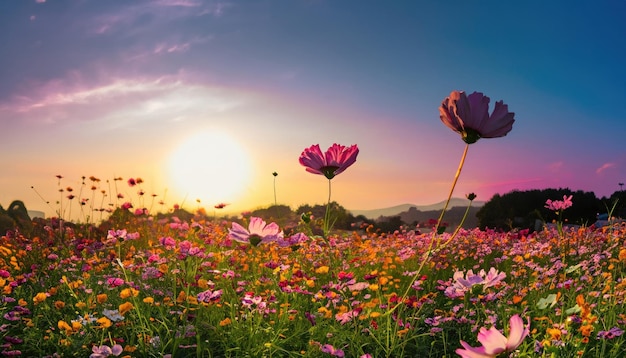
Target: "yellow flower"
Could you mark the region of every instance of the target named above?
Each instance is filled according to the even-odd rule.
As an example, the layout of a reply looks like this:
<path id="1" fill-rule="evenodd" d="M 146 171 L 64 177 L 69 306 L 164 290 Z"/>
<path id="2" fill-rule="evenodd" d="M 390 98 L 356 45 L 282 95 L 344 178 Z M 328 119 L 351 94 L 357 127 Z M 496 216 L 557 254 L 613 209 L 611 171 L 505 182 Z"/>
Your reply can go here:
<path id="1" fill-rule="evenodd" d="M 327 266 L 320 266 L 314 271 L 318 274 L 325 274 L 329 272 L 329 267 Z"/>
<path id="2" fill-rule="evenodd" d="M 46 293 L 42 292 L 40 292 L 33 298 L 33 302 L 36 304 L 38 304 L 46 300 L 47 296 L 48 297 Z"/>

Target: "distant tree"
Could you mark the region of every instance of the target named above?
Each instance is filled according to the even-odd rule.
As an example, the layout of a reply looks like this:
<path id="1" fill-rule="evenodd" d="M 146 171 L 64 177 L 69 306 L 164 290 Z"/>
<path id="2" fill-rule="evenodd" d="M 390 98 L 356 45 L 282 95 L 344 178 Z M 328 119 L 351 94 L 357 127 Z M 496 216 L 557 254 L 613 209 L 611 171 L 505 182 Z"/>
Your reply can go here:
<path id="1" fill-rule="evenodd" d="M 552 189 L 520 191 L 515 190 L 503 195 L 496 194 L 478 211 L 477 215 L 480 229 L 489 228 L 507 230 L 517 228 L 534 229 L 536 220 L 550 222 L 557 219 L 557 215 L 552 211 L 544 207 L 547 199 L 556 200 L 561 200 L 564 195 L 572 195 L 573 206 L 563 212 L 563 219 L 572 224 L 589 225 L 593 224 L 602 205 L 593 192 L 578 191 L 574 192 L 566 188 Z"/>

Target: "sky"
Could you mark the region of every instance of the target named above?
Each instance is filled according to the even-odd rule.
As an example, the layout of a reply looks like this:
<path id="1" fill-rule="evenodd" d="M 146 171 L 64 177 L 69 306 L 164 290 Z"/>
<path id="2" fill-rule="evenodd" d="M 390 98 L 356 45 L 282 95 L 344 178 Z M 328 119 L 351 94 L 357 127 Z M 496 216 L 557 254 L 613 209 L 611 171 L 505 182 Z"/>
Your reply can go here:
<path id="1" fill-rule="evenodd" d="M 600 198 L 619 190 L 626 179 L 626 100 L 626 30 L 624 1 L 472 1 L 270 0 L 242 1 L 177 0 L 7 0 L 0 2 L 0 205 L 6 208 L 12 200 L 22 200 L 28 209 L 43 211 L 48 215 L 88 217 L 92 209 L 117 206 L 122 201 L 162 212 L 177 204 L 189 209 L 227 203 L 226 211 L 234 213 L 271 205 L 324 204 L 328 199 L 329 182 L 322 176 L 307 173 L 297 160 L 303 150 L 316 143 L 324 150 L 334 143 L 359 146 L 357 162 L 331 181 L 331 199 L 352 210 L 376 209 L 402 204 L 426 205 L 446 200 L 465 145 L 460 136 L 441 123 L 438 107 L 451 91 L 482 92 L 494 102 L 502 100 L 515 115 L 514 129 L 503 138 L 483 139 L 472 145 L 453 196 L 462 197 L 473 191 L 482 202 L 509 191 L 553 188 L 592 191 Z M 128 178 L 141 178 L 144 183 L 130 187 Z"/>

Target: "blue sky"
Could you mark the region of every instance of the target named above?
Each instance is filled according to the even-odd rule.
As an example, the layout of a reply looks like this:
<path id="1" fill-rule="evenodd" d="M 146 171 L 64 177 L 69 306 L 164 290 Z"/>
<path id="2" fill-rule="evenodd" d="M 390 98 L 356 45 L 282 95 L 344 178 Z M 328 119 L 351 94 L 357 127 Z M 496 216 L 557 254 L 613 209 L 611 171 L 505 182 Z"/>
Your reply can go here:
<path id="1" fill-rule="evenodd" d="M 626 26 L 623 20 L 625 1 L 574 2 L 432 1 L 202 1 L 198 0 L 110 1 L 13 0 L 0 2 L 0 79 L 0 145 L 4 152 L 2 166 L 0 204 L 6 207 L 14 199 L 24 200 L 30 210 L 58 211 L 59 188 L 82 186 L 80 176 L 97 176 L 109 202 L 114 191 L 103 183 L 116 177 L 143 177 L 146 192 L 158 194 L 167 204 L 228 202 L 234 211 L 274 204 L 272 172 L 276 171 L 277 201 L 294 207 L 304 203 L 324 203 L 328 184 L 323 178 L 306 173 L 296 160 L 303 149 L 311 145 L 356 144 L 362 149 L 355 165 L 333 180 L 333 199 L 350 209 L 370 209 L 405 203 L 428 204 L 445 199 L 463 149 L 463 141 L 440 122 L 438 107 L 451 90 L 479 91 L 495 100 L 503 100 L 517 116 L 513 130 L 504 138 L 484 139 L 471 146 L 455 196 L 476 192 L 481 200 L 513 190 L 567 187 L 607 196 L 619 189 L 618 183 L 626 181 L 626 150 L 624 146 L 626 102 Z M 227 137 L 235 149 L 205 147 L 173 159 L 172 154 L 200 132 Z M 246 157 L 233 167 L 229 156 L 239 149 Z M 228 196 L 223 193 L 235 178 L 242 178 Z M 127 200 L 138 200 L 133 188 L 125 188 Z M 198 179 L 187 184 L 172 171 Z M 52 204 L 47 206 L 31 186 Z"/>

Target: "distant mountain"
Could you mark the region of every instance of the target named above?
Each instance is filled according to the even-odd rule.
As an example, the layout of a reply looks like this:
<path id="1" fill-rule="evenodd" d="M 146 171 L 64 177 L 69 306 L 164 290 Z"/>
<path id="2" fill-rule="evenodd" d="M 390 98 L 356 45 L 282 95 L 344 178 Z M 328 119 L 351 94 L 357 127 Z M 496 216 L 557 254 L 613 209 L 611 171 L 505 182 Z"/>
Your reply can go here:
<path id="1" fill-rule="evenodd" d="M 355 216 L 362 215 L 369 219 L 376 219 L 382 216 L 386 217 L 395 216 L 408 211 L 412 208 L 415 208 L 419 211 L 425 212 L 429 211 L 442 210 L 445 204 L 445 200 L 438 203 L 427 205 L 404 204 L 386 208 L 366 210 L 348 210 Z M 467 207 L 469 200 L 462 198 L 452 198 L 448 206 L 448 210 L 454 207 Z M 483 201 L 474 201 L 471 207 L 477 208 L 481 207 L 486 203 Z"/>

